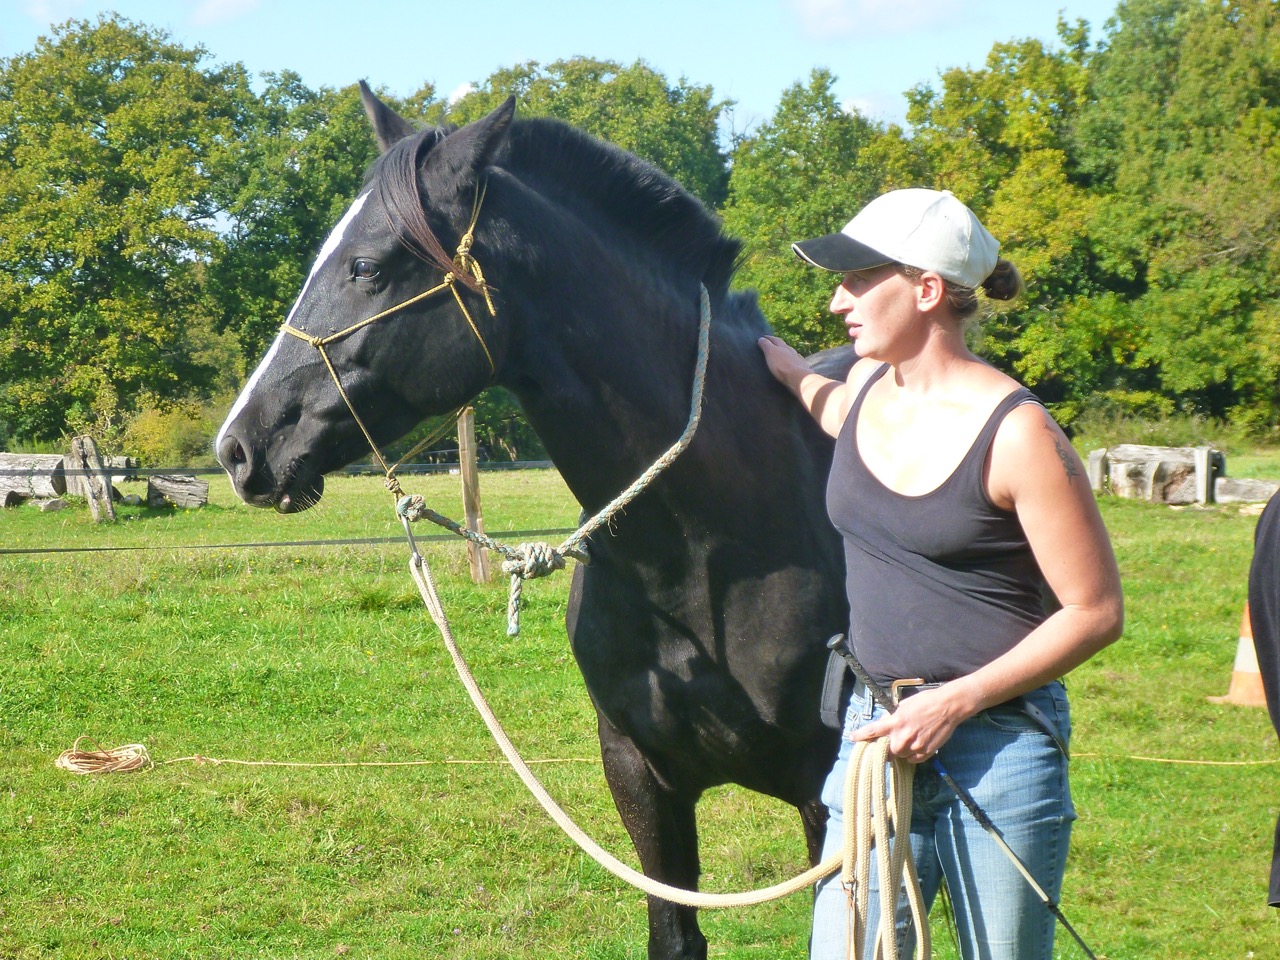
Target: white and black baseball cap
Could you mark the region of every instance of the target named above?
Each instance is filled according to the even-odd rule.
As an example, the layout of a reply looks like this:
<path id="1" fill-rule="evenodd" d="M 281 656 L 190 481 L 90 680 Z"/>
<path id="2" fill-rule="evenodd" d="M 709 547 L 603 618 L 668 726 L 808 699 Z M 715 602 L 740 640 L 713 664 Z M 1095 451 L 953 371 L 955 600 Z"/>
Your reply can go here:
<path id="1" fill-rule="evenodd" d="M 974 289 L 990 276 L 998 259 L 999 245 L 969 208 L 950 192 L 919 188 L 893 190 L 871 201 L 837 233 L 791 244 L 794 251 L 803 261 L 838 274 L 897 262 L 941 275 L 944 279 Z"/>

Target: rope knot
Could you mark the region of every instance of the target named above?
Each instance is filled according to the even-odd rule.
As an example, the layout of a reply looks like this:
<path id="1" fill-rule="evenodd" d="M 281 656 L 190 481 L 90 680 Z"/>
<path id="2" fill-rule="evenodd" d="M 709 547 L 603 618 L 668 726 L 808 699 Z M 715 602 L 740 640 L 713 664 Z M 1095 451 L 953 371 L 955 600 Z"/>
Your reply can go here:
<path id="1" fill-rule="evenodd" d="M 544 542 L 521 544 L 509 553 L 502 564 L 502 571 L 510 575 L 510 591 L 508 603 L 508 635 L 513 637 L 519 635 L 519 618 L 524 580 L 544 577 L 565 567 L 564 553 Z"/>
<path id="2" fill-rule="evenodd" d="M 556 548 L 545 542 L 520 544 L 502 564 L 503 572 L 523 580 L 535 579 L 547 576 L 553 572 L 564 569 L 565 563 L 564 555 Z"/>

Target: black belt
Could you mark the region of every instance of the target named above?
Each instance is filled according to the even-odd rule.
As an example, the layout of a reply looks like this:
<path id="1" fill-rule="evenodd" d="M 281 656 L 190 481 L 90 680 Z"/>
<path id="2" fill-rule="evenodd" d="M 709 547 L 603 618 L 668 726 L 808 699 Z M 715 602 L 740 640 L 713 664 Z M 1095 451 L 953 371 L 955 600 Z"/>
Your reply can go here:
<path id="1" fill-rule="evenodd" d="M 1011 707 L 1022 712 L 1047 734 L 1053 741 L 1065 758 L 1069 759 L 1069 749 L 1053 722 L 1042 709 L 1021 694 L 995 706 L 1000 707 Z M 928 683 L 918 680 L 898 680 L 889 685 L 896 703 L 917 693 L 942 687 L 944 682 L 932 682 Z M 861 699 L 867 699 L 870 695 L 863 681 L 855 676 L 853 680 L 853 694 Z"/>

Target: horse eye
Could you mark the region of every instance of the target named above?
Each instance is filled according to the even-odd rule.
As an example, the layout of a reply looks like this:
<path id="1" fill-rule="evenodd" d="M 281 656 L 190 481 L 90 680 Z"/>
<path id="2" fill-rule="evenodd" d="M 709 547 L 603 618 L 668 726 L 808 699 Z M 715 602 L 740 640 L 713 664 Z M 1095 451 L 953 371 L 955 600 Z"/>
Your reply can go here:
<path id="1" fill-rule="evenodd" d="M 363 281 L 371 281 L 376 279 L 380 273 L 380 269 L 377 261 L 365 258 L 358 258 L 353 262 L 352 269 L 352 279 Z"/>

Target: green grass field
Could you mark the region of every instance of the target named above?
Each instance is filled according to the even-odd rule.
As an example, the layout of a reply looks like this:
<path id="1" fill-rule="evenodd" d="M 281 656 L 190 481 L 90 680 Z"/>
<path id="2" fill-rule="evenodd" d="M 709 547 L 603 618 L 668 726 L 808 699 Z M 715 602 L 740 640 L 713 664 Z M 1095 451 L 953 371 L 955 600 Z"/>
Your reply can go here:
<path id="1" fill-rule="evenodd" d="M 104 548 L 98 552 L 0 556 L 0 827 L 0 958 L 354 957 L 643 958 L 645 899 L 590 862 L 560 834 L 504 763 L 469 704 L 408 575 L 404 542 L 239 549 L 205 545 L 398 536 L 389 498 L 376 479 L 337 478 L 318 509 L 288 518 L 238 505 L 222 479 L 213 479 L 209 507 L 184 513 L 124 508 L 116 525 L 94 526 L 83 508 L 45 515 L 27 506 L 0 512 L 0 548 Z M 1280 919 L 1263 905 L 1273 825 L 1280 806 L 1280 754 L 1264 710 L 1212 705 L 1205 697 L 1226 692 L 1237 642 L 1256 516 L 1239 508 L 1180 509 L 1109 499 L 1102 503 L 1124 574 L 1129 617 L 1124 638 L 1069 678 L 1074 711 L 1073 784 L 1079 814 L 1062 908 L 1098 954 L 1110 959 L 1277 957 Z M 472 585 L 460 541 L 431 545 L 430 555 L 455 630 L 500 719 L 560 802 L 607 848 L 635 863 L 599 770 L 592 712 L 563 635 L 567 574 L 526 585 L 522 636 L 505 637 L 506 584 Z M 797 816 L 777 803 L 733 787 L 714 791 L 702 803 L 705 890 L 728 891 L 778 882 L 804 866 Z M 804 957 L 810 907 L 804 894 L 761 907 L 702 915 L 715 958 Z M 485 528 L 491 532 L 571 527 L 578 511 L 554 472 L 484 473 Z M 83 734 L 106 746 L 142 742 L 157 765 L 139 773 L 79 777 L 55 768 L 54 759 Z M 411 478 L 404 484 L 447 514 L 461 514 L 457 477 Z M 255 766 L 192 760 L 197 757 L 317 765 Z M 939 922 L 936 957 L 955 956 Z M 1084 955 L 1062 934 L 1061 957 Z"/>

